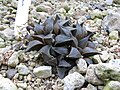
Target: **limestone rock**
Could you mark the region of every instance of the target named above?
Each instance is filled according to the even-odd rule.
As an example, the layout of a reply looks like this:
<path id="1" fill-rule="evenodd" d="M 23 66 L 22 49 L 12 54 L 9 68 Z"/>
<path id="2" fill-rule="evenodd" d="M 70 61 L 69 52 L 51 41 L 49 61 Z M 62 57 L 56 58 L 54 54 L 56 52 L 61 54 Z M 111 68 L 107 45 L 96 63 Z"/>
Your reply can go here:
<path id="1" fill-rule="evenodd" d="M 51 76 L 52 74 L 52 67 L 50 66 L 39 66 L 41 67 L 34 68 L 33 72 L 37 77 L 42 78 L 47 78 Z"/>
<path id="2" fill-rule="evenodd" d="M 120 90 L 120 82 L 116 81 L 110 81 L 104 88 L 103 90 Z"/>
<path id="3" fill-rule="evenodd" d="M 90 66 L 89 64 L 85 77 L 86 81 L 90 83 L 96 85 L 100 85 L 104 83 L 99 79 L 98 78 L 96 75 L 95 70 L 95 69 L 97 65 L 95 65 L 91 64 Z"/>
<path id="4" fill-rule="evenodd" d="M 85 80 L 83 76 L 79 73 L 77 72 L 73 72 L 75 73 L 69 74 L 63 79 L 64 86 L 64 90 L 74 90 L 76 88 L 81 88 L 85 82 Z"/>
<path id="5" fill-rule="evenodd" d="M 84 59 L 80 59 L 77 61 L 76 62 L 78 69 L 78 71 L 81 73 L 86 73 L 87 69 L 87 64 L 85 60 Z"/>
<path id="6" fill-rule="evenodd" d="M 114 65 L 112 65 L 108 63 L 101 63 L 97 65 L 95 69 L 95 72 L 97 76 L 101 79 L 105 81 L 108 80 L 106 81 L 110 80 L 113 80 L 120 81 L 120 67 L 118 67 Z"/>
<path id="7" fill-rule="evenodd" d="M 17 67 L 19 74 L 23 75 L 27 75 L 31 72 L 30 71 L 27 66 L 21 63 L 21 65 L 20 63 Z"/>
<path id="8" fill-rule="evenodd" d="M 8 65 L 12 67 L 16 67 L 16 66 L 19 62 L 18 56 L 18 52 L 14 52 L 11 57 L 10 57 L 8 61 Z"/>
<path id="9" fill-rule="evenodd" d="M 111 32 L 112 31 L 116 30 L 120 32 L 120 14 L 116 12 L 117 13 L 112 12 L 111 13 L 104 17 L 102 25 L 103 25 L 104 30 L 107 30 Z"/>
<path id="10" fill-rule="evenodd" d="M 12 82 L 7 78 L 5 78 L 0 75 L 0 90 L 17 90 L 17 87 L 12 83 L 14 82 Z"/>
<path id="11" fill-rule="evenodd" d="M 109 61 L 109 63 L 115 66 L 120 67 L 120 59 L 113 59 Z"/>

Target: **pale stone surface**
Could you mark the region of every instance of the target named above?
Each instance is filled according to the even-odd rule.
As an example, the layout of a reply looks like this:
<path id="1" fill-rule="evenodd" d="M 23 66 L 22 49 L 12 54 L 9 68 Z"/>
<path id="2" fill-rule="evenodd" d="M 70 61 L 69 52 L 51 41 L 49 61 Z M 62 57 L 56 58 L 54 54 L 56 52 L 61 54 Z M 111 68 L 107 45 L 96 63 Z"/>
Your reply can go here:
<path id="1" fill-rule="evenodd" d="M 113 59 L 109 61 L 109 63 L 115 66 L 120 67 L 120 59 Z"/>
<path id="2" fill-rule="evenodd" d="M 75 73 L 69 74 L 63 79 L 64 86 L 64 90 L 74 90 L 76 88 L 81 88 L 83 85 L 85 81 L 84 77 L 79 73 L 77 72 L 73 72 Z"/>
<path id="3" fill-rule="evenodd" d="M 100 55 L 100 57 L 103 62 L 108 60 L 109 58 L 109 53 L 106 51 L 101 51 L 103 52 L 99 52 L 103 55 Z"/>
<path id="4" fill-rule="evenodd" d="M 110 81 L 104 88 L 103 90 L 120 90 L 120 82 L 116 81 Z"/>
<path id="5" fill-rule="evenodd" d="M 8 78 L 5 78 L 0 75 L 0 90 L 17 90 L 17 87 L 13 84 L 12 80 L 11 82 Z"/>
<path id="6" fill-rule="evenodd" d="M 52 74 L 52 67 L 50 66 L 39 66 L 41 67 L 34 68 L 33 72 L 37 77 L 42 78 L 47 78 L 51 76 Z"/>
<path id="7" fill-rule="evenodd" d="M 19 62 L 18 56 L 18 52 L 14 52 L 10 58 L 9 58 L 8 62 L 8 66 L 15 67 L 16 67 L 16 66 Z"/>
<path id="8" fill-rule="evenodd" d="M 19 74 L 24 75 L 28 75 L 30 73 L 30 69 L 29 71 L 28 67 L 21 63 L 21 65 L 20 63 L 17 67 Z"/>
<path id="9" fill-rule="evenodd" d="M 80 59 L 76 61 L 77 67 L 78 67 L 78 71 L 81 73 L 86 73 L 87 69 L 87 64 L 85 60 L 84 59 Z"/>
<path id="10" fill-rule="evenodd" d="M 120 81 L 120 67 L 113 65 L 112 65 L 108 63 L 101 63 L 97 65 L 95 69 L 95 72 L 97 76 L 101 79 L 105 81 L 108 80 L 106 81 L 110 80 L 113 80 Z"/>
<path id="11" fill-rule="evenodd" d="M 95 70 L 95 69 L 97 65 L 95 65 L 91 64 L 91 66 L 90 64 L 88 68 L 85 76 L 86 82 L 87 80 L 90 84 L 91 83 L 95 85 L 100 85 L 104 83 L 99 79 L 98 78 L 96 75 Z"/>

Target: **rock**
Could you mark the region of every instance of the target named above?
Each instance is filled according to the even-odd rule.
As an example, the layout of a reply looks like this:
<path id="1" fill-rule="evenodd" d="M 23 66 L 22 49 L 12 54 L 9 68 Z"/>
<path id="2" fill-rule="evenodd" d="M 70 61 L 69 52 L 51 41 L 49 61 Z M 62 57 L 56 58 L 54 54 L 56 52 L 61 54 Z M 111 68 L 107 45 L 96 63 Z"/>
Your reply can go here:
<path id="1" fill-rule="evenodd" d="M 7 77 L 7 78 L 12 79 L 17 72 L 17 70 L 15 69 L 8 69 L 6 73 Z"/>
<path id="2" fill-rule="evenodd" d="M 5 30 L 0 32 L 1 33 L 3 33 L 8 40 L 14 40 L 15 36 L 14 38 L 14 30 L 13 30 L 9 28 L 5 29 Z"/>
<path id="3" fill-rule="evenodd" d="M 110 81 L 104 88 L 103 90 L 120 90 L 120 82 L 116 81 Z"/>
<path id="4" fill-rule="evenodd" d="M 94 63 L 99 64 L 97 63 L 102 63 L 101 59 L 99 55 L 94 55 L 93 58 Z"/>
<path id="5" fill-rule="evenodd" d="M 112 40 L 118 40 L 119 38 L 119 32 L 117 31 L 111 31 L 109 35 L 109 38 Z"/>
<path id="6" fill-rule="evenodd" d="M 76 62 L 78 69 L 79 72 L 82 73 L 86 73 L 87 69 L 87 64 L 85 60 L 81 58 L 82 59 L 77 60 Z"/>
<path id="7" fill-rule="evenodd" d="M 33 72 L 37 77 L 42 78 L 47 78 L 51 76 L 52 74 L 52 67 L 50 66 L 39 66 L 41 67 L 34 68 Z"/>
<path id="8" fill-rule="evenodd" d="M 99 79 L 98 78 L 96 75 L 95 70 L 95 69 L 97 65 L 96 65 L 90 64 L 92 65 L 89 65 L 85 76 L 85 80 L 90 83 L 96 85 L 100 85 L 104 83 Z"/>
<path id="9" fill-rule="evenodd" d="M 93 10 L 90 14 L 91 18 L 93 19 L 98 18 L 102 18 L 103 17 L 102 12 L 98 9 Z"/>
<path id="10" fill-rule="evenodd" d="M 75 73 L 69 74 L 63 79 L 64 86 L 64 90 L 74 90 L 76 88 L 81 88 L 85 82 L 85 80 L 83 76 L 79 73 L 77 72 L 73 72 Z"/>
<path id="11" fill-rule="evenodd" d="M 113 0 L 105 0 L 105 3 L 109 5 L 111 5 L 113 2 Z"/>
<path id="12" fill-rule="evenodd" d="M 27 66 L 21 63 L 17 66 L 16 67 L 18 70 L 19 74 L 23 75 L 27 75 L 31 72 L 30 71 Z"/>
<path id="13" fill-rule="evenodd" d="M 8 60 L 8 66 L 12 67 L 16 67 L 16 66 L 19 62 L 18 56 L 18 52 L 14 52 L 10 58 Z"/>
<path id="14" fill-rule="evenodd" d="M 99 52 L 103 55 L 99 55 L 101 59 L 103 62 L 108 61 L 109 57 L 109 53 L 106 51 L 101 51 L 103 52 Z"/>
<path id="15" fill-rule="evenodd" d="M 96 90 L 98 89 L 94 86 L 90 84 L 88 84 L 87 89 L 88 90 Z"/>
<path id="16" fill-rule="evenodd" d="M 104 81 L 113 80 L 120 81 L 120 67 L 113 65 L 112 65 L 108 63 L 101 63 L 97 65 L 95 69 L 95 72 L 98 77 Z"/>
<path id="17" fill-rule="evenodd" d="M 109 63 L 117 67 L 120 67 L 120 59 L 113 59 L 109 61 Z"/>
<path id="18" fill-rule="evenodd" d="M 0 90 L 17 90 L 17 87 L 13 84 L 12 80 L 11 82 L 8 78 L 5 78 L 0 75 Z"/>
<path id="19" fill-rule="evenodd" d="M 120 1 L 118 0 L 113 0 L 114 3 L 119 4 L 120 4 Z"/>
<path id="20" fill-rule="evenodd" d="M 75 72 L 78 72 L 78 70 L 77 66 L 74 66 L 69 72 L 69 74 L 71 74 Z"/>
<path id="21" fill-rule="evenodd" d="M 0 48 L 4 48 L 6 45 L 6 43 L 4 42 L 0 42 Z"/>
<path id="22" fill-rule="evenodd" d="M 110 13 L 106 16 L 105 16 L 103 20 L 102 25 L 105 31 L 106 30 L 110 32 L 113 31 L 115 31 L 115 30 L 120 32 L 120 14 L 116 12 L 117 13 L 112 12 Z"/>
<path id="23" fill-rule="evenodd" d="M 18 82 L 17 85 L 19 87 L 25 89 L 27 88 L 27 83 L 25 82 Z"/>

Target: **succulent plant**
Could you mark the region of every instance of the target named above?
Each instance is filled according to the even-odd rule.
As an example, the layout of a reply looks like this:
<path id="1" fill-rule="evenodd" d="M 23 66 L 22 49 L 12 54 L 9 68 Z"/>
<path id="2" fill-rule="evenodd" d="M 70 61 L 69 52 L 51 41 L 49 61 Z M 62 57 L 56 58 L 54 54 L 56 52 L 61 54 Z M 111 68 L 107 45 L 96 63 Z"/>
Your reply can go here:
<path id="1" fill-rule="evenodd" d="M 47 19 L 44 23 L 38 24 L 35 25 L 33 29 L 34 33 L 33 35 L 27 35 L 26 37 L 29 42 L 28 41 L 28 45 L 26 51 L 36 50 L 39 52 L 43 59 L 45 64 L 50 65 L 54 67 L 58 73 L 58 76 L 61 78 L 63 78 L 68 72 L 72 67 L 76 65 L 75 62 L 77 60 L 82 57 L 87 57 L 92 56 L 96 54 L 100 54 L 95 50 L 95 46 L 93 42 L 91 42 L 90 38 L 92 35 L 91 33 L 86 31 L 84 27 L 83 29 L 83 24 L 80 25 L 78 22 L 76 25 L 72 25 L 70 21 L 71 20 L 65 20 L 61 19 L 57 14 L 54 20 L 52 17 L 47 18 Z"/>

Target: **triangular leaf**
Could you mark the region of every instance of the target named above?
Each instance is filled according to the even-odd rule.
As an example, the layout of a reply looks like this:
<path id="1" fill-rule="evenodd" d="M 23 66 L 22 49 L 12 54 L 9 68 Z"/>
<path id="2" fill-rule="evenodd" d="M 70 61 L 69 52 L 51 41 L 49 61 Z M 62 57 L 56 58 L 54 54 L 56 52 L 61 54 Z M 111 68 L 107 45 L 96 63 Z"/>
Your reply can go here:
<path id="1" fill-rule="evenodd" d="M 99 52 L 94 49 L 89 47 L 85 47 L 83 50 L 83 54 L 82 55 L 86 57 L 92 56 L 97 54 L 101 54 Z"/>
<path id="2" fill-rule="evenodd" d="M 39 50 L 43 45 L 43 43 L 37 40 L 32 40 L 34 41 L 30 41 L 26 50 L 27 51 L 35 50 Z"/>
<path id="3" fill-rule="evenodd" d="M 48 19 L 44 22 L 43 26 L 44 24 L 44 34 L 48 34 L 52 33 L 53 29 L 53 25 L 54 21 L 52 17 L 51 17 L 47 18 Z"/>
<path id="4" fill-rule="evenodd" d="M 64 78 L 64 77 L 66 74 L 67 69 L 64 67 L 58 67 L 57 69 L 58 75 L 61 79 Z"/>
<path id="5" fill-rule="evenodd" d="M 43 29 L 45 27 L 39 24 L 35 24 L 34 30 L 36 34 L 43 34 Z"/>
<path id="6" fill-rule="evenodd" d="M 73 59 L 77 59 L 81 57 L 81 55 L 77 48 L 72 47 L 70 53 L 66 56 Z"/>
<path id="7" fill-rule="evenodd" d="M 59 60 L 59 62 L 58 66 L 61 67 L 71 67 L 71 65 L 67 62 L 64 60 Z"/>
<path id="8" fill-rule="evenodd" d="M 90 35 L 78 41 L 78 46 L 82 48 L 85 48 L 87 46 L 89 37 L 90 37 Z"/>
<path id="9" fill-rule="evenodd" d="M 53 47 L 52 49 L 57 53 L 63 55 L 67 55 L 69 51 L 66 47 Z"/>

